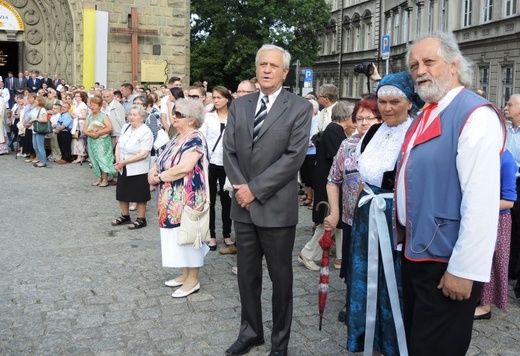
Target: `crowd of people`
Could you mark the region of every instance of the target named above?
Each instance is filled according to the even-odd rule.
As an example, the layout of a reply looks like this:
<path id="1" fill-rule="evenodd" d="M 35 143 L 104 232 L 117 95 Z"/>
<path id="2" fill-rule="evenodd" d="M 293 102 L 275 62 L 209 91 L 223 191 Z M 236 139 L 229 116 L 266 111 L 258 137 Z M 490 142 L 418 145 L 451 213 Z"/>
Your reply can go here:
<path id="1" fill-rule="evenodd" d="M 262 263 L 264 256 L 273 288 L 271 356 L 287 355 L 292 319 L 293 268 L 292 256 L 300 206 L 311 208 L 314 232 L 296 258 L 304 267 L 317 271 L 322 252 L 319 241 L 325 231 L 332 231 L 337 246 L 333 264 L 346 284 L 345 303 L 337 318 L 347 325 L 346 346 L 349 351 L 386 355 L 464 355 L 470 345 L 473 321 L 491 319 L 491 305 L 507 310 L 508 279 L 516 279 L 515 296 L 520 300 L 520 205 L 516 202 L 520 162 L 520 93 L 511 96 L 505 109 L 508 127 L 499 109 L 471 89 L 472 64 L 462 55 L 453 36 L 439 31 L 416 38 L 406 54 L 407 71 L 379 77 L 376 69 L 371 79 L 378 81 L 377 90 L 354 103 L 339 100 L 337 87 L 327 84 L 301 98 L 282 88 L 292 56 L 281 47 L 266 44 L 257 51 L 255 79 L 242 81 L 235 92 L 217 85 L 209 93 L 202 82 L 183 89 L 180 78 L 172 77 L 164 88 L 145 90 L 124 82 L 118 91 L 97 85 L 89 90 L 70 87 L 63 80 L 40 78 L 37 72 L 11 76 L 0 87 L 13 88 L 12 102 L 3 95 L 1 155 L 12 151 L 39 169 L 53 161 L 60 164 L 89 162 L 96 179 L 91 186 L 116 185 L 116 197 L 121 213 L 111 224 L 136 229 L 147 227 L 146 208 L 155 190 L 163 266 L 183 270 L 164 284 L 176 288 L 171 297 L 184 298 L 201 290 L 199 272 L 208 251 L 216 251 L 221 236 L 221 254 L 237 254 L 236 272 L 242 309 L 238 336 L 225 355 L 242 355 L 265 342 L 262 315 Z M 184 208 L 202 212 L 209 201 L 209 240 L 199 248 L 179 242 Z M 217 204 L 220 200 L 222 231 L 217 231 Z M 132 209 L 138 211 L 135 219 L 130 218 Z"/>

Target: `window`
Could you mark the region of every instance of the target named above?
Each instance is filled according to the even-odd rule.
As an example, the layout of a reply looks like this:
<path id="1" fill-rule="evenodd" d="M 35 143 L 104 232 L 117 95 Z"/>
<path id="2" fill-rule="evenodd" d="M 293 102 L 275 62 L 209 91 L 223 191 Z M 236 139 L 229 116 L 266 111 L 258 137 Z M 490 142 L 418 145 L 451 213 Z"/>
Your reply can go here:
<path id="1" fill-rule="evenodd" d="M 480 73 L 480 88 L 486 93 L 486 99 L 489 91 L 489 67 L 481 67 L 479 71 Z"/>
<path id="2" fill-rule="evenodd" d="M 361 28 L 358 23 L 358 25 L 355 28 L 355 37 L 354 42 L 355 40 L 354 47 L 354 51 L 360 51 L 361 47 L 360 38 L 361 40 Z"/>
<path id="3" fill-rule="evenodd" d="M 441 25 L 440 27 L 442 31 L 446 32 L 447 30 L 447 25 L 446 20 L 448 17 L 448 0 L 442 0 L 441 9 L 442 14 L 441 15 Z"/>
<path id="4" fill-rule="evenodd" d="M 494 0 L 484 0 L 483 17 L 483 21 L 486 22 L 491 21 L 492 19 L 493 1 Z"/>
<path id="5" fill-rule="evenodd" d="M 398 11 L 395 11 L 394 14 L 393 18 L 394 26 L 392 36 L 391 36 L 393 40 L 393 44 L 396 45 L 400 43 L 400 15 Z"/>
<path id="6" fill-rule="evenodd" d="M 471 26 L 472 24 L 472 5 L 473 1 L 471 0 L 464 0 L 463 20 L 463 25 L 464 27 Z"/>
<path id="7" fill-rule="evenodd" d="M 403 18 L 402 35 L 402 39 L 404 43 L 408 42 L 409 38 L 409 25 L 410 15 L 410 11 L 406 10 L 403 13 Z"/>
<path id="8" fill-rule="evenodd" d="M 502 96 L 502 108 L 504 108 L 510 97 L 513 93 L 513 70 L 512 66 L 506 66 L 502 68 L 503 81 L 502 79 L 503 87 Z"/>
<path id="9" fill-rule="evenodd" d="M 514 15 L 517 13 L 517 4 L 518 0 L 505 0 L 505 15 L 506 17 Z"/>
<path id="10" fill-rule="evenodd" d="M 372 49 L 373 45 L 372 30 L 372 25 L 369 23 L 365 25 L 365 49 Z"/>
<path id="11" fill-rule="evenodd" d="M 392 20 L 391 13 L 387 13 L 385 17 L 386 23 L 386 30 L 385 34 L 391 35 L 392 24 Z"/>
<path id="12" fill-rule="evenodd" d="M 350 29 L 346 28 L 343 28 L 343 39 L 342 37 L 343 43 L 343 53 L 350 52 L 351 48 L 351 43 L 350 38 L 351 34 L 350 33 Z"/>
<path id="13" fill-rule="evenodd" d="M 324 50 L 324 54 L 326 55 L 330 54 L 330 34 L 328 31 L 325 35 L 325 41 Z"/>

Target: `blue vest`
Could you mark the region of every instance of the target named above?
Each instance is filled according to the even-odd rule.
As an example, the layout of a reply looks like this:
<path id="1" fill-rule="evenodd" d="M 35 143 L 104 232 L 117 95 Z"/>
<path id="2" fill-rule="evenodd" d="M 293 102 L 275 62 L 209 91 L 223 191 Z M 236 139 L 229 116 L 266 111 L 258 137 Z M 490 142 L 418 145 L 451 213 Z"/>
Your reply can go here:
<path id="1" fill-rule="evenodd" d="M 406 167 L 402 167 L 399 161 L 397 167 L 406 169 L 406 221 L 404 255 L 411 261 L 428 261 L 448 262 L 458 238 L 460 226 L 461 215 L 460 211 L 462 195 L 456 163 L 459 136 L 469 116 L 478 108 L 484 106 L 490 106 L 494 108 L 488 101 L 469 90 L 463 89 L 432 123 L 424 133 L 415 140 L 415 146 L 411 149 Z M 416 120 L 410 128 L 407 134 L 407 139 L 414 133 L 420 120 Z M 501 118 L 500 112 L 497 117 Z"/>

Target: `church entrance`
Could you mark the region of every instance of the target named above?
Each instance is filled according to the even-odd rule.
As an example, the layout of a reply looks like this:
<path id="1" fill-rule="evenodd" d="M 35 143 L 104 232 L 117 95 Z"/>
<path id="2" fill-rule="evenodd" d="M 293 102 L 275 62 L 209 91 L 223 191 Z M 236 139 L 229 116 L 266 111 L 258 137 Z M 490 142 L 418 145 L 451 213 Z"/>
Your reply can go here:
<path id="1" fill-rule="evenodd" d="M 24 44 L 23 42 L 5 41 L 0 41 L 0 76 L 5 79 L 7 77 L 7 73 L 10 71 L 12 72 L 14 77 L 17 77 L 19 71 L 23 71 L 23 62 L 22 57 Z"/>

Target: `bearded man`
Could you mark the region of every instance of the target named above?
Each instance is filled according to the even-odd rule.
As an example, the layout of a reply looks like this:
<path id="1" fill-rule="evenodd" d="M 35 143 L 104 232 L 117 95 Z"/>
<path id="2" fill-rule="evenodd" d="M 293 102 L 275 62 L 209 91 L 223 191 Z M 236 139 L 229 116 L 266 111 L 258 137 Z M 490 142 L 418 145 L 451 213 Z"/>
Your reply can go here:
<path id="1" fill-rule="evenodd" d="M 410 355 L 465 355 L 470 343 L 474 314 L 481 283 L 489 281 L 493 254 L 497 233 L 500 193 L 500 157 L 505 141 L 504 123 L 500 115 L 489 102 L 469 89 L 473 76 L 471 64 L 462 55 L 452 34 L 437 32 L 419 37 L 412 45 L 407 54 L 407 64 L 415 81 L 417 93 L 428 105 L 409 129 L 402 147 L 398 167 L 395 198 L 396 204 L 396 226 L 399 239 L 404 241 L 402 264 L 405 326 Z"/>

